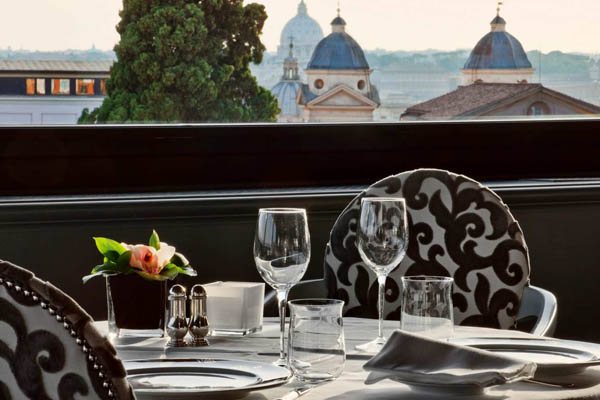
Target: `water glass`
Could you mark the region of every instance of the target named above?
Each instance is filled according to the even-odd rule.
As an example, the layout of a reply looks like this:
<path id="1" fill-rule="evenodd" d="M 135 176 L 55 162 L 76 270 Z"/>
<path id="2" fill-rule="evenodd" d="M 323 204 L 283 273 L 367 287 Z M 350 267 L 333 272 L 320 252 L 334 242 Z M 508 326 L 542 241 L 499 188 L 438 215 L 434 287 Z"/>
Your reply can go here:
<path id="1" fill-rule="evenodd" d="M 335 379 L 342 373 L 345 362 L 345 343 L 343 327 L 342 310 L 344 302 L 340 300 L 319 299 L 291 300 L 289 304 L 291 314 L 288 346 L 288 364 L 296 379 L 305 383 L 316 383 Z"/>
<path id="2" fill-rule="evenodd" d="M 401 314 L 401 329 L 406 331 L 413 332 L 440 339 L 447 339 L 452 336 L 454 328 L 452 293 L 453 279 L 448 277 L 420 276 L 402 277 L 403 292 Z"/>

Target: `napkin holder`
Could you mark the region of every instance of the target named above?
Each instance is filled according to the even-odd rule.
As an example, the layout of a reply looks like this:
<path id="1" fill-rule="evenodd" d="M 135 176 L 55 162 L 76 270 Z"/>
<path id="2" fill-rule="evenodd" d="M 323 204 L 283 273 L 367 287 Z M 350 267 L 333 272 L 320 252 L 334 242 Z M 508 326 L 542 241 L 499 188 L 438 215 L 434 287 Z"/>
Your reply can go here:
<path id="1" fill-rule="evenodd" d="M 211 336 L 243 336 L 257 332 L 262 329 L 263 319 L 263 311 L 265 283 L 243 282 L 215 282 L 209 284 L 203 285 L 207 295 L 207 314 L 210 321 L 210 332 Z"/>

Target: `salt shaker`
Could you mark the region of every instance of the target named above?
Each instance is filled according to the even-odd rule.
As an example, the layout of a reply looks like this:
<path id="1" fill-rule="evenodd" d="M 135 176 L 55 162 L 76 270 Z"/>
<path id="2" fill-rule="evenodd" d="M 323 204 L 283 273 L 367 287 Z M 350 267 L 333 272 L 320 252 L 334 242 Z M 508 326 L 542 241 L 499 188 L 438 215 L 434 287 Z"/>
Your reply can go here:
<path id="1" fill-rule="evenodd" d="M 168 347 L 181 347 L 186 345 L 184 338 L 188 331 L 188 327 L 186 319 L 186 289 L 181 285 L 176 284 L 170 289 L 169 300 L 169 318 L 167 324 L 167 333 L 170 338 L 169 342 L 167 344 Z"/>
<path id="2" fill-rule="evenodd" d="M 210 343 L 204 338 L 208 335 L 209 329 L 209 325 L 206 313 L 207 306 L 206 305 L 207 295 L 205 290 L 202 286 L 197 284 L 192 287 L 189 297 L 190 299 L 190 312 L 191 310 L 189 329 L 192 337 L 191 346 L 206 346 Z"/>

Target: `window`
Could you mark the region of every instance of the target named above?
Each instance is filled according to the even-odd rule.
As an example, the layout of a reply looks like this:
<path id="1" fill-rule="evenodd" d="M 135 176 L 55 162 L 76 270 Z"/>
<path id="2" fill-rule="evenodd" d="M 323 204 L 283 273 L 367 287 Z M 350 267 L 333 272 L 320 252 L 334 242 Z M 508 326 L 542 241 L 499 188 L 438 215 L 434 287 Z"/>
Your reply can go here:
<path id="1" fill-rule="evenodd" d="M 61 107 L 62 112 L 80 115 L 84 108 L 94 109 L 107 94 L 105 86 L 121 50 L 121 63 L 131 60 L 130 68 L 111 82 L 130 94 L 106 102 L 114 111 L 97 114 L 113 116 L 115 123 L 230 123 L 251 122 L 334 123 L 470 120 L 536 117 L 555 110 L 560 117 L 583 118 L 600 114 L 600 50 L 594 38 L 600 36 L 600 26 L 589 20 L 596 10 L 596 0 L 581 0 L 569 8 L 568 16 L 553 10 L 544 15 L 537 13 L 544 1 L 502 3 L 461 0 L 451 8 L 440 7 L 439 1 L 391 2 L 384 0 L 341 2 L 338 20 L 337 3 L 314 0 L 243 0 L 238 7 L 264 6 L 264 12 L 228 14 L 229 9 L 206 9 L 203 2 L 190 3 L 208 13 L 205 22 L 210 35 L 201 38 L 202 29 L 191 31 L 150 23 L 152 34 L 124 29 L 124 38 L 113 28 L 121 21 L 119 10 L 135 19 L 146 11 L 150 20 L 158 17 L 136 3 L 109 0 L 95 3 L 91 10 L 74 1 L 67 8 L 41 4 L 38 13 L 47 17 L 33 28 L 16 22 L 0 29 L 0 34 L 10 48 L 0 49 L 1 73 L 45 76 L 47 83 L 27 83 L 26 95 L 80 95 L 60 105 L 48 103 L 45 107 Z M 16 84 L 0 79 L 0 96 L 23 92 L 22 81 Z M 101 16 L 93 30 L 82 29 L 80 20 L 71 16 L 91 14 Z M 10 16 L 25 15 L 26 6 L 14 1 L 3 11 Z M 255 100 L 258 85 L 275 95 Z M 233 14 L 261 20 L 236 24 Z M 46 114 L 54 110 L 40 110 L 39 102 L 31 102 L 31 111 Z M 175 32 L 185 32 L 185 52 L 176 38 Z M 515 51 L 508 52 L 498 44 L 508 42 Z M 529 107 L 537 100 L 545 103 L 548 107 Z M 14 103 L 20 114 L 28 106 Z M 260 34 L 246 27 L 262 26 Z M 260 60 L 259 64 L 245 65 L 250 59 Z M 231 50 L 243 55 L 233 60 Z M 228 76 L 231 66 L 238 76 Z M 223 103 L 214 106 L 211 96 Z M 65 26 L 64 30 L 52 29 L 54 25 Z M 519 102 L 507 110 L 506 103 Z M 202 62 L 212 63 L 208 69 Z M 226 96 L 215 95 L 221 90 Z"/>
<path id="2" fill-rule="evenodd" d="M 158 119 L 145 116 L 146 108 L 139 107 L 141 118 L 127 112 L 115 124 L 145 123 L 122 128 L 100 123 L 66 129 L 55 127 L 16 130 L 13 126 L 0 128 L 0 141 L 13 152 L 3 165 L 11 168 L 10 183 L 16 192 L 61 193 L 289 186 L 369 183 L 381 176 L 420 166 L 447 168 L 483 179 L 528 177 L 587 176 L 600 173 L 588 149 L 594 149 L 600 122 L 589 118 L 600 116 L 600 65 L 597 41 L 600 25 L 583 18 L 597 2 L 582 0 L 569 9 L 569 16 L 531 12 L 530 2 L 508 2 L 499 13 L 508 23 L 503 27 L 489 25 L 496 14 L 495 5 L 469 1 L 443 9 L 439 1 L 391 2 L 382 0 L 341 2 L 341 15 L 347 26 L 331 26 L 338 4 L 313 0 L 245 0 L 244 5 L 256 1 L 265 5 L 267 16 L 260 41 L 267 47 L 260 65 L 251 65 L 251 75 L 268 91 L 283 81 L 286 104 L 296 106 L 289 115 L 265 116 L 260 128 L 232 124 L 251 122 L 237 107 L 225 107 L 228 118 L 186 119 Z M 114 71 L 116 54 L 111 50 L 120 39 L 114 30 L 123 1 L 96 2 L 98 13 L 77 2 L 69 2 L 70 13 L 40 5 L 48 23 L 0 30 L 6 46 L 27 51 L 0 49 L 1 65 L 17 59 L 13 74 L 24 64 L 33 70 L 9 83 L 0 78 L 0 95 L 3 101 L 24 94 L 25 78 L 32 108 L 32 124 L 44 123 L 41 114 L 66 113 L 76 122 L 85 107 L 91 110 L 105 101 L 107 80 Z M 493 28 L 497 35 L 510 35 L 520 42 L 524 51 L 516 53 L 519 70 L 493 74 L 473 52 Z M 314 57 L 317 45 L 335 29 L 351 36 L 365 57 L 333 60 L 354 63 L 325 65 L 329 57 Z M 19 175 L 19 164 L 24 171 L 30 158 L 38 170 L 53 171 L 53 183 L 31 185 L 29 177 Z M 113 18 L 99 18 L 95 32 L 79 31 L 71 16 L 91 13 Z M 577 105 L 576 113 L 562 113 L 552 118 L 568 117 L 574 121 L 548 121 L 542 118 L 523 119 L 561 109 L 555 103 Z M 3 102 L 0 125 L 16 123 L 8 118 L 18 114 L 21 125 L 28 123 L 21 112 L 22 104 L 15 104 L 11 111 Z M 160 176 L 143 175 L 141 167 L 156 155 L 160 151 Z M 507 87 L 520 104 L 513 109 L 506 109 L 510 102 L 488 94 Z M 298 65 L 299 78 L 291 83 L 283 67 L 288 56 L 292 66 Z M 38 77 L 45 77 L 44 89 L 50 101 L 36 99 Z M 520 143 L 525 137 L 527 154 L 510 150 L 512 141 Z M 51 24 L 67 25 L 74 34 L 58 37 L 62 30 L 51 30 Z M 185 69 L 176 70 L 177 74 L 166 77 L 181 87 Z M 6 6 L 7 15 L 19 16 L 20 1 Z M 118 175 L 131 172 L 139 181 L 124 183 Z M 152 86 L 150 80 L 131 86 L 136 90 Z M 43 154 L 29 154 L 22 149 L 44 148 Z M 113 179 L 101 179 L 100 169 L 108 169 Z M 192 126 L 161 126 L 180 122 L 201 123 Z M 337 86 L 342 90 L 328 90 L 328 97 L 319 99 L 324 90 Z M 92 89 L 83 83 L 83 79 L 95 79 Z M 371 8 L 386 9 L 386 13 L 368 13 Z M 180 54 L 173 48 L 161 49 L 166 54 Z M 48 141 L 46 146 L 30 145 L 37 140 Z M 506 119 L 519 119 L 514 125 L 505 123 Z M 550 155 L 562 162 L 548 163 Z M 168 110 L 182 109 L 176 102 Z M 307 24 L 294 26 L 299 19 Z M 565 154 L 555 153 L 560 146 Z M 285 137 L 286 145 L 277 142 Z M 120 144 L 126 136 L 127 146 Z"/>
<path id="3" fill-rule="evenodd" d="M 93 95 L 94 93 L 94 79 L 77 79 L 76 82 L 76 94 L 79 95 Z"/>
<path id="4" fill-rule="evenodd" d="M 35 93 L 35 79 L 26 79 L 26 93 L 29 95 L 34 95 Z"/>
<path id="5" fill-rule="evenodd" d="M 534 116 L 538 116 L 549 115 L 551 114 L 549 106 L 545 102 L 539 101 L 537 101 L 530 106 L 528 110 L 527 115 Z"/>
<path id="6" fill-rule="evenodd" d="M 52 94 L 55 95 L 69 95 L 70 93 L 70 80 L 68 79 L 52 79 Z"/>
<path id="7" fill-rule="evenodd" d="M 36 79 L 36 93 L 42 95 L 46 93 L 45 86 L 45 79 L 41 78 L 37 78 L 39 79 Z"/>
<path id="8" fill-rule="evenodd" d="M 45 93 L 45 79 L 41 78 L 35 79 L 31 78 L 27 78 L 26 81 L 26 91 L 27 95 L 44 95 Z"/>

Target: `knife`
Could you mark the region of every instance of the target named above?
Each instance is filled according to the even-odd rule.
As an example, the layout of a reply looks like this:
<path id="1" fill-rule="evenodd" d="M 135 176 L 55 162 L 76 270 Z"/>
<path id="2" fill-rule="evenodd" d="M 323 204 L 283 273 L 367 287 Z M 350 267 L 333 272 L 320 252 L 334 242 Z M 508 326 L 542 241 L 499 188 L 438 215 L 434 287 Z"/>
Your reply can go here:
<path id="1" fill-rule="evenodd" d="M 305 394 L 309 391 L 313 389 L 315 386 L 304 386 L 295 389 L 291 391 L 283 396 L 276 399 L 277 400 L 294 400 Z"/>

